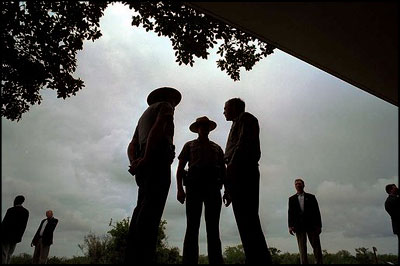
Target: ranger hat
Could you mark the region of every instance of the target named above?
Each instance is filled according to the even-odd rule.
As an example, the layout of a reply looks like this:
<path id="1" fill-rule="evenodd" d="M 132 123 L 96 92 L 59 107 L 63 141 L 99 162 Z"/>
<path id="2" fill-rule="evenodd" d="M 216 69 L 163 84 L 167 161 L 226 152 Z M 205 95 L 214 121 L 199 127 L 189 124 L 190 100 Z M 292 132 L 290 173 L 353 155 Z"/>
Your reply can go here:
<path id="1" fill-rule="evenodd" d="M 174 107 L 178 105 L 181 100 L 181 96 L 182 97 L 180 92 L 174 88 L 168 87 L 161 87 L 154 90 L 148 95 L 147 100 L 148 105 L 150 105 L 157 102 L 164 101 L 170 102 L 172 99 L 174 102 Z"/>
<path id="2" fill-rule="evenodd" d="M 198 133 L 198 129 L 200 124 L 208 124 L 209 128 L 209 131 L 211 131 L 215 129 L 217 125 L 214 121 L 210 120 L 205 116 L 197 118 L 195 122 L 190 125 L 189 129 L 193 132 Z"/>

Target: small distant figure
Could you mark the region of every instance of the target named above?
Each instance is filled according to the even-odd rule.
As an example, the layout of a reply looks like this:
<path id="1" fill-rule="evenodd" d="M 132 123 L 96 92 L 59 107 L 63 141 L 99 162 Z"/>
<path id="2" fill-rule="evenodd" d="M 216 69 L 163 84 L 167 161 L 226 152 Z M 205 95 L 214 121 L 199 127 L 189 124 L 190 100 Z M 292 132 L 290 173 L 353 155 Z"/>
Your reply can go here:
<path id="1" fill-rule="evenodd" d="M 9 208 L 6 213 L 3 220 L 1 225 L 2 259 L 2 264 L 9 264 L 12 255 L 15 249 L 17 243 L 19 243 L 22 241 L 22 237 L 25 231 L 27 224 L 29 216 L 29 211 L 25 208 L 22 205 L 25 200 L 24 196 L 19 195 L 15 197 L 13 207 Z"/>
<path id="2" fill-rule="evenodd" d="M 154 90 L 148 95 L 147 99 L 148 107 L 140 118 L 127 151 L 130 164 L 129 172 L 134 175 L 138 188 L 138 193 L 137 204 L 133 212 L 128 235 L 127 246 L 124 263 L 129 264 L 140 264 L 154 263 L 157 242 L 158 230 L 168 194 L 171 180 L 171 165 L 175 157 L 175 146 L 173 145 L 174 127 L 174 115 L 175 107 L 181 102 L 181 95 L 179 91 L 173 88 L 167 87 L 163 87 Z"/>
<path id="3" fill-rule="evenodd" d="M 390 216 L 391 217 L 393 233 L 397 235 L 398 241 L 398 263 L 400 266 L 400 240 L 399 236 L 400 232 L 400 201 L 399 190 L 395 184 L 388 184 L 385 189 L 388 194 L 388 196 L 385 202 L 385 209 Z"/>
<path id="4" fill-rule="evenodd" d="M 298 192 L 289 198 L 288 219 L 289 233 L 292 235 L 296 234 L 300 256 L 300 264 L 308 264 L 307 253 L 307 236 L 313 249 L 316 264 L 323 264 L 321 245 L 320 242 L 320 236 L 322 228 L 322 221 L 318 203 L 314 195 L 304 191 L 305 184 L 303 179 L 299 178 L 295 180 L 295 189 Z"/>
<path id="5" fill-rule="evenodd" d="M 224 113 L 226 120 L 233 122 L 230 131 L 225 150 L 225 162 L 227 165 L 227 174 L 223 199 L 226 207 L 232 202 L 232 206 L 246 258 L 246 263 L 257 264 L 272 264 L 272 260 L 262 229 L 259 216 L 259 197 L 260 175 L 258 162 L 261 156 L 259 133 L 259 126 L 257 118 L 251 114 L 245 111 L 245 102 L 238 98 L 233 98 L 226 102 L 224 108 Z"/>
<path id="6" fill-rule="evenodd" d="M 32 264 L 46 264 L 50 249 L 50 247 L 53 243 L 53 234 L 56 227 L 58 223 L 58 219 L 53 216 L 53 210 L 46 210 L 46 217 L 48 218 L 42 220 L 36 233 L 31 243 L 31 247 L 35 246 Z"/>
<path id="7" fill-rule="evenodd" d="M 177 198 L 179 202 L 183 204 L 186 198 L 186 209 L 187 225 L 183 248 L 183 264 L 198 264 L 199 250 L 198 240 L 199 230 L 203 204 L 205 209 L 205 217 L 207 237 L 207 245 L 209 264 L 222 264 L 223 260 L 221 243 L 219 231 L 219 225 L 222 202 L 221 190 L 225 177 L 225 170 L 224 155 L 220 146 L 210 140 L 208 136 L 210 132 L 216 128 L 217 124 L 205 116 L 196 119 L 196 121 L 190 125 L 189 129 L 193 132 L 198 134 L 198 138 L 186 143 L 178 157 L 179 161 L 177 172 Z M 185 167 L 188 162 L 189 166 L 188 172 L 185 171 Z M 186 188 L 186 193 L 183 187 L 183 184 Z"/>

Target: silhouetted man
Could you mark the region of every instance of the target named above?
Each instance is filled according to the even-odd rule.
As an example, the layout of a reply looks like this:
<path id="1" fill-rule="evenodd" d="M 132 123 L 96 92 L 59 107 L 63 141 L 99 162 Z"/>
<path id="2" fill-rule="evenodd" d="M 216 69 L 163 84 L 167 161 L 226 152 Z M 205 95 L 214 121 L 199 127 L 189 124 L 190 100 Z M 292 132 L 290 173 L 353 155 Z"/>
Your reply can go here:
<path id="1" fill-rule="evenodd" d="M 307 236 L 313 249 L 316 264 L 323 264 L 320 240 L 319 236 L 321 232 L 322 224 L 320 212 L 317 200 L 313 194 L 307 193 L 304 190 L 305 185 L 303 180 L 299 178 L 295 180 L 295 186 L 297 193 L 289 198 L 288 219 L 289 233 L 292 235 L 296 234 L 300 256 L 300 264 L 308 264 L 307 253 Z"/>
<path id="2" fill-rule="evenodd" d="M 1 225 L 2 260 L 2 264 L 9 264 L 12 255 L 15 249 L 17 243 L 21 242 L 22 238 L 26 228 L 29 216 L 29 211 L 22 206 L 22 205 L 25 200 L 24 196 L 19 195 L 14 198 L 14 206 L 8 209 L 5 215 Z"/>
<path id="3" fill-rule="evenodd" d="M 56 227 L 58 223 L 58 219 L 54 218 L 52 209 L 45 212 L 47 218 L 42 220 L 38 229 L 31 243 L 31 246 L 35 246 L 33 258 L 32 264 L 46 264 L 49 253 L 50 247 L 53 243 L 53 234 Z"/>
<path id="4" fill-rule="evenodd" d="M 174 124 L 173 120 L 175 107 L 179 104 L 181 97 L 180 92 L 173 88 L 163 87 L 153 91 L 148 95 L 147 102 L 149 106 L 142 115 L 139 120 L 132 139 L 128 147 L 128 156 L 130 163 L 129 173 L 136 176 L 136 182 L 138 186 L 138 195 L 137 204 L 133 212 L 128 235 L 125 263 L 129 264 L 133 263 L 137 264 L 150 263 L 154 263 L 157 240 L 158 229 L 169 190 L 171 179 L 171 165 L 175 156 L 175 149 L 173 144 L 174 128 Z"/>
<path id="5" fill-rule="evenodd" d="M 246 258 L 246 263 L 263 264 L 272 264 L 271 257 L 261 226 L 259 215 L 259 191 L 260 175 L 258 162 L 261 156 L 259 133 L 259 126 L 257 118 L 245 111 L 245 104 L 240 98 L 234 98 L 229 100 L 225 103 L 224 112 L 227 121 L 233 121 L 227 142 L 225 153 L 225 162 L 227 165 L 227 178 L 225 186 L 225 193 L 223 198 L 226 206 L 228 206 L 232 200 L 232 206 L 245 254 Z"/>
<path id="6" fill-rule="evenodd" d="M 210 120 L 206 116 L 195 119 L 197 120 L 190 125 L 189 129 L 193 132 L 198 133 L 198 138 L 186 143 L 178 157 L 179 161 L 177 172 L 177 198 L 179 202 L 183 204 L 186 198 L 186 209 L 187 225 L 183 249 L 183 264 L 198 264 L 199 250 L 198 239 L 203 203 L 205 208 L 205 217 L 207 237 L 207 245 L 209 264 L 219 264 L 223 263 L 222 249 L 219 231 L 219 224 L 222 201 L 221 192 L 222 185 L 225 178 L 225 170 L 224 155 L 220 146 L 209 140 L 208 136 L 210 131 L 214 130 L 217 126 L 215 122 Z M 186 176 L 185 166 L 189 162 L 189 169 Z M 183 183 L 186 188 L 186 193 L 183 187 Z"/>
<path id="7" fill-rule="evenodd" d="M 399 236 L 400 232 L 400 203 L 399 190 L 395 184 L 388 184 L 385 189 L 388 194 L 388 196 L 385 202 L 385 209 L 390 216 L 391 218 L 393 232 L 396 236 L 397 234 L 398 242 L 398 264 L 400 264 L 400 240 Z"/>

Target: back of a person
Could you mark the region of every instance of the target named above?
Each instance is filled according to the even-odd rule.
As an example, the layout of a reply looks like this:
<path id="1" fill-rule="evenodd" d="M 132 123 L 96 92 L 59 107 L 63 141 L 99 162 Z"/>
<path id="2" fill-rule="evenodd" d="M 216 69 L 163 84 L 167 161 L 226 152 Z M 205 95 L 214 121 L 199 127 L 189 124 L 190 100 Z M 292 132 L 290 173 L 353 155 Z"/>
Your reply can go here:
<path id="1" fill-rule="evenodd" d="M 139 142 L 141 152 L 144 152 L 146 143 L 151 129 L 155 123 L 159 112 L 170 112 L 173 114 L 173 108 L 171 104 L 167 102 L 158 102 L 149 106 L 145 111 L 140 118 L 138 122 L 137 128 L 138 132 Z M 162 140 L 157 146 L 157 153 L 158 158 L 157 162 L 163 162 L 165 158 L 165 160 L 169 161 L 170 152 L 172 151 L 173 143 L 174 127 L 173 120 L 167 123 L 164 129 L 164 135 Z"/>
<path id="2" fill-rule="evenodd" d="M 23 207 L 24 206 L 19 205 L 11 207 L 7 210 L 9 219 L 5 220 L 3 220 L 2 225 L 2 238 L 4 237 L 13 243 L 17 243 L 21 242 L 26 226 L 26 224 L 29 214 L 28 210 Z"/>

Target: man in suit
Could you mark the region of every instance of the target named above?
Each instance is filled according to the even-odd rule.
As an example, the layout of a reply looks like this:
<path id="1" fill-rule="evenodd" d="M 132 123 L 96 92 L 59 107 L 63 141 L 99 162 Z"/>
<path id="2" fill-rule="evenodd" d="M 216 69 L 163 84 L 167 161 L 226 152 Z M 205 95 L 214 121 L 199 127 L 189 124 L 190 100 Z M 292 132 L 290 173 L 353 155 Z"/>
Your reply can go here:
<path id="1" fill-rule="evenodd" d="M 232 206 L 246 258 L 246 263 L 255 264 L 272 264 L 272 260 L 262 229 L 259 216 L 259 197 L 260 175 L 258 162 L 261 156 L 259 133 L 259 126 L 257 118 L 251 114 L 245 111 L 245 102 L 238 98 L 232 98 L 225 103 L 224 112 L 227 121 L 233 121 L 230 131 L 225 151 L 225 162 L 227 165 L 227 174 L 225 188 L 223 199 L 227 207 L 232 201 Z"/>
<path id="2" fill-rule="evenodd" d="M 31 243 L 31 247 L 35 246 L 33 258 L 32 264 L 46 264 L 49 253 L 50 247 L 53 243 L 53 233 L 58 223 L 58 219 L 54 218 L 52 209 L 45 212 L 47 218 L 42 220 L 38 229 Z"/>
<path id="3" fill-rule="evenodd" d="M 395 184 L 388 184 L 385 189 L 388 194 L 388 196 L 385 202 L 385 209 L 390 216 L 391 217 L 392 225 L 392 229 L 394 234 L 397 235 L 398 241 L 398 265 L 400 262 L 400 237 L 399 239 L 400 231 L 400 201 L 399 190 Z"/>
<path id="4" fill-rule="evenodd" d="M 164 87 L 153 90 L 147 97 L 148 108 L 143 113 L 138 122 L 132 139 L 128 146 L 127 152 L 130 163 L 129 172 L 134 175 L 138 186 L 138 195 L 137 204 L 133 212 L 128 234 L 126 254 L 124 263 L 129 264 L 140 264 L 154 263 L 157 242 L 158 230 L 168 194 L 171 180 L 171 165 L 175 156 L 175 148 L 173 144 L 174 128 L 174 112 L 181 99 L 181 95 L 179 91 L 173 88 L 167 87 Z"/>
<path id="5" fill-rule="evenodd" d="M 12 255 L 15 249 L 17 243 L 21 242 L 24 233 L 26 228 L 29 216 L 29 211 L 22 206 L 25 199 L 23 195 L 17 195 L 14 200 L 14 206 L 8 209 L 2 221 L 1 228 L 2 242 L 2 264 L 9 264 Z"/>
<path id="6" fill-rule="evenodd" d="M 313 249 L 316 264 L 323 264 L 322 253 L 319 234 L 321 233 L 322 225 L 321 217 L 319 207 L 316 198 L 313 194 L 307 193 L 304 190 L 305 185 L 303 179 L 299 178 L 295 180 L 295 186 L 297 193 L 289 198 L 288 219 L 289 233 L 292 235 L 296 234 L 300 255 L 300 264 L 308 264 L 307 253 L 307 236 Z"/>

